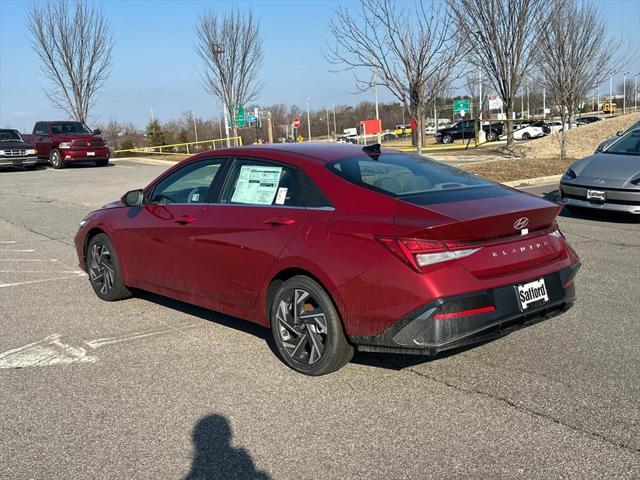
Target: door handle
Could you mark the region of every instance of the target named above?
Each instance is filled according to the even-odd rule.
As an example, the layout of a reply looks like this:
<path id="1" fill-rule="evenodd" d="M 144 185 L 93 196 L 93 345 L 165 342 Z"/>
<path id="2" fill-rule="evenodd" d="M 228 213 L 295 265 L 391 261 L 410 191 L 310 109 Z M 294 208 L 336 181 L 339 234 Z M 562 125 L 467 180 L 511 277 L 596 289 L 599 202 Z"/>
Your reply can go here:
<path id="1" fill-rule="evenodd" d="M 198 220 L 196 219 L 198 218 L 188 215 L 183 215 L 182 217 L 177 220 L 174 222 L 182 225 L 185 225 L 193 223 Z"/>
<path id="2" fill-rule="evenodd" d="M 295 223 L 295 220 L 293 219 L 281 217 L 275 217 L 277 218 L 272 218 L 264 221 L 264 225 L 265 224 L 273 226 L 277 226 L 290 225 Z"/>

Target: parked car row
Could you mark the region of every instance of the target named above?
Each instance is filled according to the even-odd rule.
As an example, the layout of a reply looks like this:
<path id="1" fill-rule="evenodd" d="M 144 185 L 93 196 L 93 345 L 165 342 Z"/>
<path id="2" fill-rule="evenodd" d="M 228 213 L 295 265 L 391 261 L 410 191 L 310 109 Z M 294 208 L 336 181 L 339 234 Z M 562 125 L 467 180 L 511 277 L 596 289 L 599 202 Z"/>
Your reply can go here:
<path id="1" fill-rule="evenodd" d="M 31 135 L 21 135 L 17 130 L 9 129 L 0 130 L 0 166 L 24 166 L 28 168 L 35 168 L 39 165 L 45 165 L 50 164 L 53 168 L 60 169 L 71 163 L 82 162 L 91 162 L 98 166 L 107 166 L 110 156 L 110 151 L 101 135 L 99 130 L 92 130 L 83 123 L 75 121 L 40 121 L 35 124 Z"/>

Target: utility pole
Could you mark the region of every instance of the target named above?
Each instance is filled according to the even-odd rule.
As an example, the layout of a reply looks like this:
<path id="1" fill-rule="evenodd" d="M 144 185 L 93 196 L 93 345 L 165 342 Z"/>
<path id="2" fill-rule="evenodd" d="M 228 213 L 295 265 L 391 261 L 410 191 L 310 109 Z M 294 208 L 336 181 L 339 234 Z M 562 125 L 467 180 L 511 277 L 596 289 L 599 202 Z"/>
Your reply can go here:
<path id="1" fill-rule="evenodd" d="M 267 121 L 268 139 L 269 143 L 273 143 L 273 135 L 272 122 L 271 111 L 268 112 Z"/>
<path id="2" fill-rule="evenodd" d="M 337 136 L 336 116 L 335 106 L 335 102 L 333 102 L 333 115 L 334 133 L 334 137 Z"/>
<path id="3" fill-rule="evenodd" d="M 331 137 L 330 129 L 329 116 L 329 111 L 327 107 L 326 109 L 326 115 L 327 127 L 328 139 L 332 138 Z"/>
<path id="4" fill-rule="evenodd" d="M 543 119 L 546 119 L 546 87 L 543 87 Z"/>
<path id="5" fill-rule="evenodd" d="M 482 105 L 483 101 L 482 88 L 482 70 L 480 69 L 478 70 L 479 76 L 479 97 L 478 112 L 478 116 L 480 123 L 480 130 L 482 130 Z M 437 130 L 437 124 L 436 126 L 436 132 Z"/>
<path id="6" fill-rule="evenodd" d="M 197 124 L 195 115 L 195 111 L 192 107 L 192 112 L 194 127 L 195 142 L 199 142 L 198 141 Z"/>
<path id="7" fill-rule="evenodd" d="M 611 114 L 612 107 L 611 106 L 612 101 L 613 103 L 612 85 L 612 80 L 613 76 L 610 77 L 610 81 L 609 100 L 609 113 Z"/>
<path id="8" fill-rule="evenodd" d="M 377 80 L 375 70 L 373 72 L 374 91 L 375 103 L 375 108 L 376 120 L 379 120 L 378 94 L 377 85 Z M 380 134 L 381 127 L 381 123 L 379 129 L 377 136 L 377 143 L 380 144 L 381 142 L 381 132 Z"/>
<path id="9" fill-rule="evenodd" d="M 623 72 L 623 114 L 626 113 L 626 75 L 630 73 L 631 72 Z"/>
<path id="10" fill-rule="evenodd" d="M 597 90 L 597 96 L 596 107 L 597 115 L 599 118 L 600 114 L 600 95 L 599 93 L 600 85 L 598 85 Z"/>
<path id="11" fill-rule="evenodd" d="M 640 74 L 640 73 L 635 73 L 634 76 L 634 110 L 637 114 L 637 102 L 638 94 L 637 79 Z"/>
<path id="12" fill-rule="evenodd" d="M 529 87 L 527 83 L 526 87 L 527 105 L 527 120 L 531 119 L 530 118 L 530 102 Z"/>
<path id="13" fill-rule="evenodd" d="M 311 142 L 311 132 L 310 113 L 310 109 L 309 104 L 311 97 L 307 97 L 306 102 L 307 100 L 307 113 L 308 133 L 308 142 Z"/>

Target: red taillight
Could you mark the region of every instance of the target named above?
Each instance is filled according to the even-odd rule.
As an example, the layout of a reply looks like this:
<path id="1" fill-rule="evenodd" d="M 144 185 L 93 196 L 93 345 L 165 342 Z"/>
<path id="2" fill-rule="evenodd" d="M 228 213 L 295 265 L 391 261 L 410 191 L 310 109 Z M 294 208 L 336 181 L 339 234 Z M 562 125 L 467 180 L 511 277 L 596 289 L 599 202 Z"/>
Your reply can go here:
<path id="1" fill-rule="evenodd" d="M 467 256 L 478 250 L 478 248 L 466 249 L 460 244 L 455 242 L 445 242 L 434 240 L 403 238 L 385 237 L 376 237 L 379 241 L 401 260 L 418 272 L 422 272 L 422 267 L 425 266 Z"/>
<path id="2" fill-rule="evenodd" d="M 478 308 L 449 313 L 437 314 L 432 317 L 436 320 L 456 318 L 490 312 L 495 311 L 495 306 L 488 306 L 486 307 Z"/>

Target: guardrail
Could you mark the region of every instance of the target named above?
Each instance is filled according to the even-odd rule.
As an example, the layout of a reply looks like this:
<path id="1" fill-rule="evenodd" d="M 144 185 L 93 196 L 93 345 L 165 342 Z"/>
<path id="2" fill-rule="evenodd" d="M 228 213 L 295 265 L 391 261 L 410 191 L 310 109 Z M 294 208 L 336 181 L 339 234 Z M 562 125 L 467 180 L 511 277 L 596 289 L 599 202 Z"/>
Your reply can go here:
<path id="1" fill-rule="evenodd" d="M 188 155 L 199 152 L 209 150 L 214 150 L 227 147 L 227 140 L 232 147 L 242 146 L 242 138 L 238 136 L 219 139 L 215 139 L 193 142 L 154 146 L 115 150 L 113 153 L 117 154 L 136 154 L 143 153 L 159 155 Z M 206 148 L 209 144 L 210 148 Z"/>

